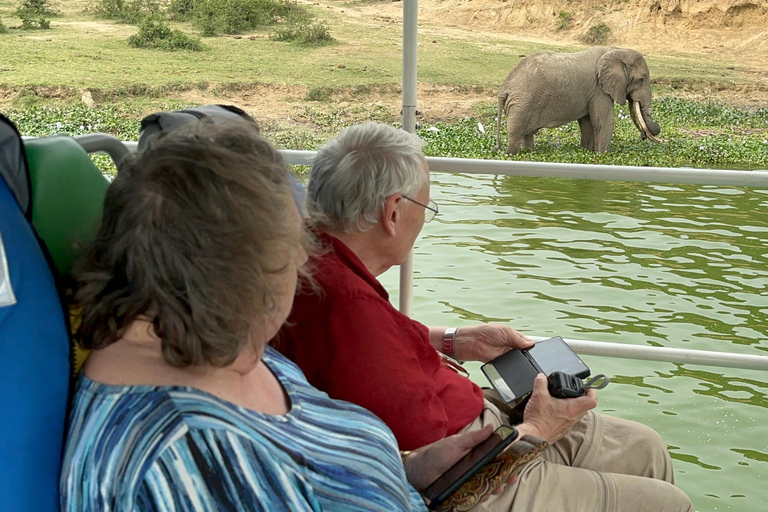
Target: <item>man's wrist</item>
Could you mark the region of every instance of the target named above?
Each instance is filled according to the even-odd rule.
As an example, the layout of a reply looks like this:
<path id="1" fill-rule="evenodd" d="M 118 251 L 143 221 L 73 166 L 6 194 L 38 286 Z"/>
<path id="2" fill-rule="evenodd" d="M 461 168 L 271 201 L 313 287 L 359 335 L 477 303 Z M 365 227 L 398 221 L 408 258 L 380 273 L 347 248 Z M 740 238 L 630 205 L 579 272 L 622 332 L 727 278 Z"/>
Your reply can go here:
<path id="1" fill-rule="evenodd" d="M 458 327 L 450 327 L 444 330 L 442 341 L 442 347 L 441 352 L 446 355 L 453 357 L 455 356 L 455 340 L 458 329 Z"/>

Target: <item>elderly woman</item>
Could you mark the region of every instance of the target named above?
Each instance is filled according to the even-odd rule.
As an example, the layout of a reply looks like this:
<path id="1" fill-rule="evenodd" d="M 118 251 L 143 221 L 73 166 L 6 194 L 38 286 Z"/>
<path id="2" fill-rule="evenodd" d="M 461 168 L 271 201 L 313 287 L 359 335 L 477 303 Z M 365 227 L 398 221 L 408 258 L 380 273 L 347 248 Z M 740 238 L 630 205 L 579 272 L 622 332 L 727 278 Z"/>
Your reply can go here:
<path id="1" fill-rule="evenodd" d="M 123 168 L 107 191 L 101 227 L 81 267 L 79 297 L 85 312 L 79 332 L 83 345 L 92 351 L 76 386 L 61 484 L 63 511 L 270 510 L 425 510 L 425 504 L 418 492 L 489 434 L 490 430 L 451 437 L 407 457 L 405 469 L 392 433 L 376 416 L 357 406 L 332 399 L 309 385 L 299 369 L 267 345 L 289 313 L 308 246 L 281 156 L 247 122 L 217 126 L 202 122 L 163 137 Z"/>

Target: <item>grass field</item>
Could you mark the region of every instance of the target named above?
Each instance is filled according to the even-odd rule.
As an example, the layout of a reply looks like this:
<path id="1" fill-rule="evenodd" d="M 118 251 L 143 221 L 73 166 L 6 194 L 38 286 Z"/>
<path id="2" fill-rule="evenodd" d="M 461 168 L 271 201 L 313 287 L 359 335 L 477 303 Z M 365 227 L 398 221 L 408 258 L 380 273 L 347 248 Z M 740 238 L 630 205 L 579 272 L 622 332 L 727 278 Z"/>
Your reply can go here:
<path id="1" fill-rule="evenodd" d="M 20 30 L 13 14 L 17 1 L 0 0 L 0 18 L 9 31 L 0 35 L 0 107 L 18 121 L 26 135 L 41 135 L 63 131 L 74 133 L 101 130 L 134 140 L 138 133 L 138 119 L 153 111 L 204 103 L 233 103 L 243 106 L 262 122 L 266 136 L 283 148 L 312 149 L 346 125 L 371 119 L 396 123 L 399 119 L 397 101 L 401 79 L 402 26 L 399 20 L 362 10 L 372 2 L 331 0 L 320 5 L 306 4 L 315 19 L 325 22 L 336 42 L 325 46 L 309 47 L 271 40 L 272 26 L 243 34 L 201 38 L 205 48 L 202 52 L 166 51 L 130 48 L 126 39 L 137 30 L 136 26 L 96 18 L 90 2 L 59 1 L 60 15 L 52 18 L 50 30 Z M 654 113 L 668 142 L 662 146 L 640 141 L 624 108 L 616 107 L 617 124 L 611 152 L 602 156 L 579 149 L 576 125 L 540 131 L 536 150 L 518 155 L 516 159 L 646 165 L 752 168 L 768 168 L 768 109 L 732 107 L 721 91 L 759 92 L 768 98 L 759 70 L 737 69 L 726 59 L 696 57 L 688 53 L 646 53 L 654 84 Z M 544 49 L 575 51 L 575 46 L 541 44 L 496 33 L 470 33 L 425 22 L 419 29 L 419 87 L 439 91 L 419 100 L 426 113 L 420 120 L 428 154 L 506 159 L 503 153 L 494 152 L 495 96 L 501 80 L 520 57 Z M 99 106 L 88 110 L 80 100 L 82 89 L 88 89 Z M 440 105 L 458 101 L 462 106 L 453 113 L 434 114 Z M 189 23 L 169 23 L 196 38 L 201 33 Z"/>

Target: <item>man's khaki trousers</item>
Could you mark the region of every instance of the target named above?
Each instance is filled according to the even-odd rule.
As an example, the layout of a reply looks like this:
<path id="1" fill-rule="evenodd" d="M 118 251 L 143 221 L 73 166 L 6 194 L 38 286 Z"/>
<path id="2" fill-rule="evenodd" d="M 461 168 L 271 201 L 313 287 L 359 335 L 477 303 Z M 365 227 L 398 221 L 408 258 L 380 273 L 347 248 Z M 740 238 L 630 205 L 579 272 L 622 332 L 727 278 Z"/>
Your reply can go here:
<path id="1" fill-rule="evenodd" d="M 518 482 L 512 485 L 507 485 L 502 493 L 490 497 L 474 510 L 493 512 L 509 511 L 520 512 L 693 512 L 693 507 L 688 496 L 675 486 L 671 459 L 664 443 L 658 434 L 650 428 L 638 423 L 589 412 L 566 436 L 543 452 L 541 456 L 518 470 Z M 508 423 L 508 416 L 500 411 L 494 404 L 486 399 L 484 413 L 462 430 L 475 430 L 491 423 L 495 428 Z"/>

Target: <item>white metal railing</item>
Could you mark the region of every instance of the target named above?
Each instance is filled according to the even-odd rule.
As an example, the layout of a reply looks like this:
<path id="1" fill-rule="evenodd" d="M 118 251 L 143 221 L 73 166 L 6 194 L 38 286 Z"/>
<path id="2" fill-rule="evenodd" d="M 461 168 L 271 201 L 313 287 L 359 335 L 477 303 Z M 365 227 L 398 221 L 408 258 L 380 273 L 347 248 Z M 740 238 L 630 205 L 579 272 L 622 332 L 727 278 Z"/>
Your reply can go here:
<path id="1" fill-rule="evenodd" d="M 535 177 L 676 183 L 707 185 L 727 185 L 749 187 L 768 187 L 768 171 L 743 171 L 598 165 L 467 159 L 426 157 L 431 172 L 507 175 Z M 764 356 L 708 351 L 644 346 L 571 339 L 565 341 L 579 354 L 723 367 L 727 367 L 768 371 L 768 356 Z M 400 309 L 410 315 L 412 293 L 412 268 L 401 266 L 400 291 Z M 293 165 L 311 165 L 316 151 L 280 150 L 287 163 Z M 136 151 L 137 142 L 123 142 L 132 151 Z M 535 340 L 544 339 L 531 336 Z M 403 308 L 404 302 L 409 307 Z"/>
<path id="2" fill-rule="evenodd" d="M 629 166 L 553 163 L 537 162 L 426 157 L 431 172 L 508 175 L 534 177 L 627 181 L 678 183 L 708 185 L 727 185 L 749 187 L 768 187 L 768 170 L 749 171 Z M 316 153 L 311 151 L 285 150 L 281 151 L 290 165 L 310 165 Z"/>
<path id="3" fill-rule="evenodd" d="M 428 157 L 427 162 L 432 172 L 508 175 L 559 178 L 676 183 L 708 185 L 726 185 L 768 188 L 768 171 L 742 171 L 597 165 L 466 159 Z M 576 352 L 581 354 L 724 367 L 728 367 L 768 371 L 768 356 L 762 356 L 698 350 L 643 346 L 583 340 L 565 340 Z M 282 150 L 287 163 L 294 165 L 311 165 L 316 152 L 312 151 Z M 402 286 L 402 282 L 410 282 L 411 269 L 401 267 L 400 289 L 401 307 L 406 294 L 405 302 L 410 304 L 412 297 L 412 286 Z M 544 338 L 531 337 L 535 340 Z"/>

